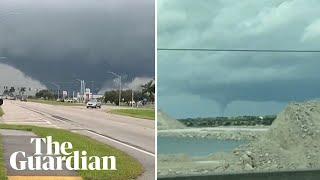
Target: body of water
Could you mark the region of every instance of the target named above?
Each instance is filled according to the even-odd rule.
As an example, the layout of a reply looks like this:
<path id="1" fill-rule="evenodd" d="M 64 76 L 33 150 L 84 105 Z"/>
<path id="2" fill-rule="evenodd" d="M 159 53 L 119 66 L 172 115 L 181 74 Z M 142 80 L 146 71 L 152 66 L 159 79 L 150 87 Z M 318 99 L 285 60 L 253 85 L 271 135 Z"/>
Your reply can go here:
<path id="1" fill-rule="evenodd" d="M 196 138 L 168 137 L 158 137 L 158 154 L 186 154 L 192 156 L 206 156 L 214 153 L 221 152 L 230 152 L 237 147 L 243 144 L 249 143 L 245 141 L 223 140 Z"/>

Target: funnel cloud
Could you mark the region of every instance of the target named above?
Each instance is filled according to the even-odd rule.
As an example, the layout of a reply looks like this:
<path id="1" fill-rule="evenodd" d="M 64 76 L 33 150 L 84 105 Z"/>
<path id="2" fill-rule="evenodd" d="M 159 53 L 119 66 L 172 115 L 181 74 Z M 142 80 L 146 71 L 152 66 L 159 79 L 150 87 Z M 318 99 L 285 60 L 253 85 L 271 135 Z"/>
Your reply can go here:
<path id="1" fill-rule="evenodd" d="M 320 75 L 319 71 L 320 61 L 320 53 L 296 53 L 240 52 L 206 52 L 184 51 L 158 51 L 158 90 L 159 108 L 176 117 L 191 117 L 253 115 L 276 114 L 290 101 L 304 101 L 320 97 Z M 202 48 L 225 49 L 264 49 L 287 50 L 319 50 L 320 30 L 320 1 L 313 0 L 309 1 L 299 0 L 263 0 L 259 1 L 245 0 L 238 1 L 234 0 L 191 1 L 191 0 L 182 1 L 160 0 L 158 4 L 158 48 Z"/>

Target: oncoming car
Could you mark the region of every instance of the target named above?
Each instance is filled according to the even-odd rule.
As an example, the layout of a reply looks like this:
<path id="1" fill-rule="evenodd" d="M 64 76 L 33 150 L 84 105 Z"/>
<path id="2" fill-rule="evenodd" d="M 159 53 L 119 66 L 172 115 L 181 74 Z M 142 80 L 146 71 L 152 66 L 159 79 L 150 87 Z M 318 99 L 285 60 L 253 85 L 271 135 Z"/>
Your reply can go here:
<path id="1" fill-rule="evenodd" d="M 101 102 L 100 102 L 96 99 L 92 99 L 88 101 L 86 105 L 87 108 L 90 108 L 88 107 L 93 108 L 101 108 Z"/>

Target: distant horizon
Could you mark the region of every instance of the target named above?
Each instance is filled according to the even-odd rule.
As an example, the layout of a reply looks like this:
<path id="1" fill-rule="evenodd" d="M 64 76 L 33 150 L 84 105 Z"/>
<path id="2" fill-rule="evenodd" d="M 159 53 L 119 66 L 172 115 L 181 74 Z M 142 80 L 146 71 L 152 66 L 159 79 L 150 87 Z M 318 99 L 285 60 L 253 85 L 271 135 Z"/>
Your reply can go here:
<path id="1" fill-rule="evenodd" d="M 224 117 L 231 118 L 229 117 L 234 117 L 249 116 L 276 116 L 281 112 L 273 114 L 256 115 L 246 115 L 230 116 L 205 116 L 199 117 L 201 116 L 197 117 L 186 117 L 176 118 L 170 115 L 170 114 L 163 111 L 161 112 L 163 112 L 168 115 L 168 116 L 173 118 L 177 120 L 182 120 L 190 118 L 191 119 L 195 119 L 200 118 L 202 119 L 207 118 L 211 118 Z"/>

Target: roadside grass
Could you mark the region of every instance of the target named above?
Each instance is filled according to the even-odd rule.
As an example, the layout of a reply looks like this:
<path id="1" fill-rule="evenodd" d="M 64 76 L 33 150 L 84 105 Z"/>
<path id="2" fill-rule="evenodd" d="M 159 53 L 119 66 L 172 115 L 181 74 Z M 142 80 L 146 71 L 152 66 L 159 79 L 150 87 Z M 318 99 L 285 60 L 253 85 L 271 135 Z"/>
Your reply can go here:
<path id="1" fill-rule="evenodd" d="M 73 143 L 73 151 L 83 151 L 83 150 L 87 151 L 87 157 L 92 156 L 100 156 L 98 157 L 107 156 L 115 156 L 117 164 L 117 171 L 95 171 L 83 170 L 77 172 L 83 179 L 88 180 L 95 180 L 110 179 L 114 180 L 135 179 L 143 173 L 143 168 L 141 164 L 136 160 L 123 152 L 112 147 L 99 142 L 88 137 L 84 136 L 64 130 L 60 129 L 47 128 L 31 126 L 11 125 L 7 125 L 1 124 L 0 129 L 10 129 L 30 131 L 34 133 L 40 137 L 52 136 L 54 141 L 57 141 L 61 143 L 67 141 Z M 2 169 L 0 172 L 4 170 Z"/>
<path id="2" fill-rule="evenodd" d="M 49 100 L 35 99 L 28 99 L 28 101 L 33 102 L 47 104 L 51 105 L 55 105 L 70 106 L 84 106 L 84 104 L 78 103 L 74 103 L 62 102 L 58 102 L 53 100 Z"/>
<path id="3" fill-rule="evenodd" d="M 1 118 L 4 114 L 4 112 L 2 108 L 0 106 L 0 116 Z"/>
<path id="4" fill-rule="evenodd" d="M 0 134 L 0 179 L 3 180 L 7 180 L 6 171 L 5 165 L 5 161 L 3 156 L 4 154 L 3 149 L 2 138 Z"/>
<path id="5" fill-rule="evenodd" d="M 107 112 L 109 112 L 115 114 L 127 116 L 139 118 L 153 120 L 155 120 L 155 110 L 153 109 L 113 109 Z"/>

